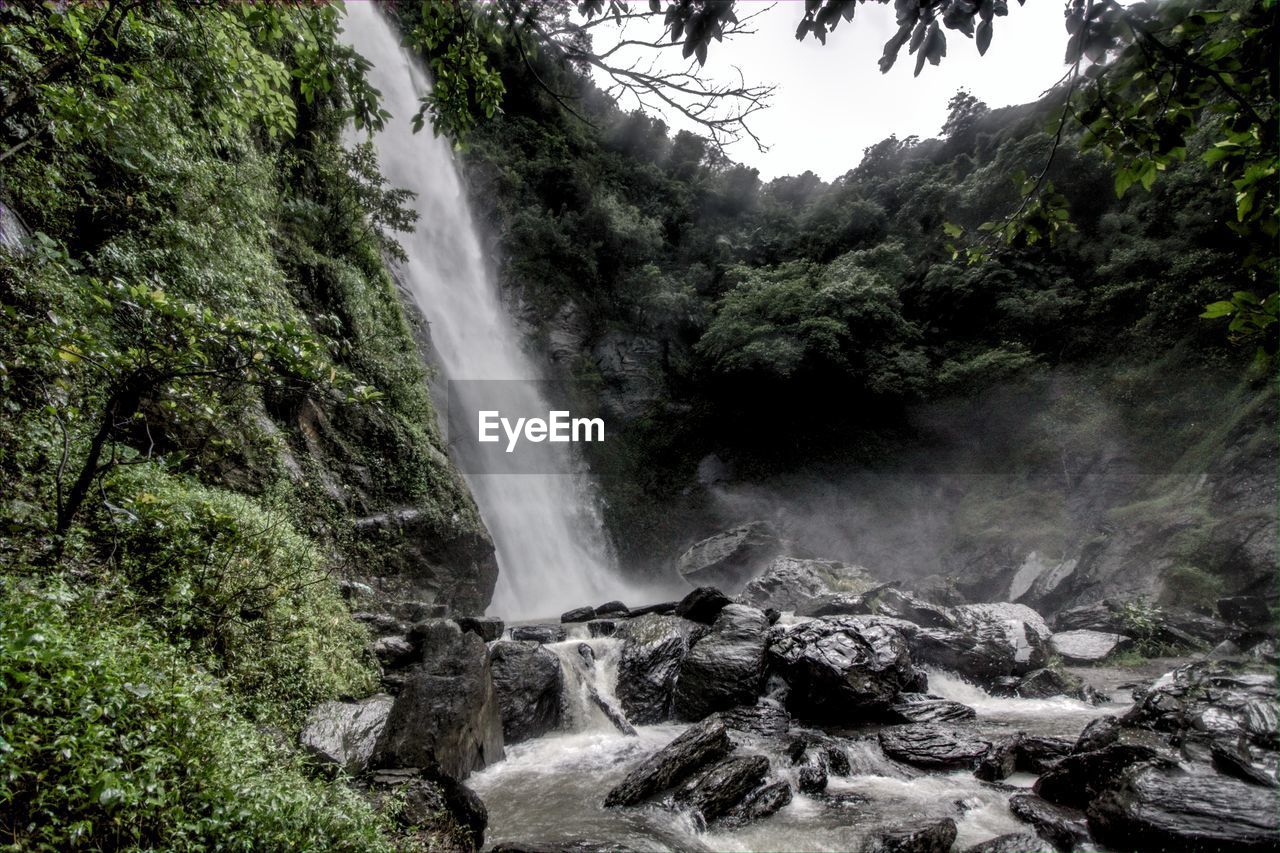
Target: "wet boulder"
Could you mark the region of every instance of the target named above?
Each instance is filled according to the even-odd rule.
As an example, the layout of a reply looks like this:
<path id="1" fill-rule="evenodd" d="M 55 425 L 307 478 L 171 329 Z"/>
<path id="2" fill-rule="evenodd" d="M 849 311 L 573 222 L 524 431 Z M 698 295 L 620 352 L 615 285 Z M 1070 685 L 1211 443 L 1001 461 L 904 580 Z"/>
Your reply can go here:
<path id="1" fill-rule="evenodd" d="M 664 747 L 643 760 L 630 770 L 621 782 L 608 792 L 604 802 L 606 807 L 635 805 L 683 781 L 696 771 L 727 755 L 732 748 L 727 729 L 722 721 L 712 718 L 690 727 Z"/>
<path id="2" fill-rule="evenodd" d="M 588 622 L 596 617 L 595 608 L 588 606 L 584 606 L 569 610 L 561 614 L 560 620 L 562 624 Z"/>
<path id="3" fill-rule="evenodd" d="M 558 657 L 549 650 L 533 642 L 500 641 L 494 644 L 490 652 L 492 677 L 501 713 L 505 743 L 514 743 L 540 736 L 557 728 L 560 724 L 563 675 Z"/>
<path id="4" fill-rule="evenodd" d="M 636 724 L 650 724 L 664 721 L 670 718 L 674 701 L 674 692 L 681 664 L 693 640 L 706 628 L 677 616 L 650 614 L 630 620 L 618 628 L 615 636 L 624 641 L 620 657 L 616 693 L 628 720 Z"/>
<path id="5" fill-rule="evenodd" d="M 856 595 L 881 585 L 864 567 L 828 560 L 807 559 L 789 556 L 781 556 L 772 561 L 762 575 L 748 582 L 739 598 L 744 602 L 762 609 L 772 608 L 781 611 L 791 611 L 802 613 L 825 596 L 836 594 Z"/>
<path id="6" fill-rule="evenodd" d="M 1007 834 L 996 837 L 967 848 L 963 853 L 1050 853 L 1052 846 L 1033 832 Z"/>
<path id="7" fill-rule="evenodd" d="M 771 560 L 782 552 L 784 545 L 769 522 L 755 521 L 738 526 L 695 543 L 678 560 L 677 571 L 686 581 L 695 586 L 711 584 L 735 591 L 764 570 Z"/>
<path id="8" fill-rule="evenodd" d="M 950 629 L 956 627 L 956 619 L 949 608 L 934 604 L 917 597 L 911 593 L 889 586 L 869 595 L 872 610 L 875 614 L 909 621 L 922 627 Z"/>
<path id="9" fill-rule="evenodd" d="M 436 768 L 459 782 L 472 772 L 504 758 L 501 712 L 492 680 L 489 656 L 485 643 L 475 634 L 461 632 L 454 623 L 442 621 L 415 626 L 415 635 L 422 651 L 422 659 L 408 674 L 403 687 L 392 706 L 371 758 L 371 765 L 378 768 L 416 767 L 426 769 Z"/>
<path id="10" fill-rule="evenodd" d="M 1019 737 L 1016 755 L 1016 770 L 1039 775 L 1043 773 L 1072 751 L 1074 745 L 1072 741 L 1062 738 L 1024 734 Z"/>
<path id="11" fill-rule="evenodd" d="M 1020 733 L 994 742 L 990 751 L 982 757 L 974 771 L 975 777 L 983 781 L 994 782 L 1006 779 L 1017 770 L 1018 748 L 1022 738 Z"/>
<path id="12" fill-rule="evenodd" d="M 1088 825 L 1099 842 L 1117 849 L 1144 851 L 1190 850 L 1205 851 L 1274 851 L 1280 838 L 1280 815 L 1274 790 L 1212 773 L 1188 773 L 1176 769 L 1139 765 L 1126 772 L 1118 782 L 1088 806 Z"/>
<path id="13" fill-rule="evenodd" d="M 957 835 L 957 826 L 950 817 L 932 820 L 919 821 L 883 830 L 870 843 L 865 849 L 865 853 L 949 853 Z"/>
<path id="14" fill-rule="evenodd" d="M 783 737 L 789 729 L 791 721 L 790 716 L 782 707 L 766 702 L 753 705 L 743 705 L 719 712 L 716 716 L 730 729 L 764 737 Z"/>
<path id="15" fill-rule="evenodd" d="M 562 625 L 544 624 L 513 626 L 510 631 L 510 636 L 513 641 L 530 641 L 542 644 L 550 644 L 564 641 L 568 635 L 567 631 Z"/>
<path id="16" fill-rule="evenodd" d="M 723 815 L 721 819 L 722 824 L 730 826 L 739 826 L 771 816 L 791 802 L 793 795 L 790 785 L 784 781 L 776 781 L 759 786 L 745 796 L 740 802 Z"/>
<path id="17" fill-rule="evenodd" d="M 400 826 L 413 831 L 427 831 L 437 838 L 446 838 L 453 842 L 450 849 L 477 850 L 482 847 L 488 822 L 488 811 L 480 797 L 464 785 L 447 776 L 415 768 L 379 770 L 366 779 L 369 795 L 378 810 L 391 815 Z"/>
<path id="18" fill-rule="evenodd" d="M 1009 799 L 1009 808 L 1014 815 L 1034 826 L 1040 836 L 1049 841 L 1059 850 L 1071 851 L 1091 841 L 1085 813 L 1078 809 L 1056 805 L 1032 794 L 1017 794 Z"/>
<path id="19" fill-rule="evenodd" d="M 1175 735 L 1185 740 L 1231 739 L 1243 737 L 1257 745 L 1272 749 L 1280 747 L 1280 732 L 1275 705 L 1276 677 L 1272 672 L 1253 672 L 1229 661 L 1198 661 L 1179 668 L 1159 678 L 1122 719 L 1124 726 L 1138 727 Z"/>
<path id="20" fill-rule="evenodd" d="M 614 600 L 597 606 L 594 610 L 594 616 L 598 619 L 606 617 L 625 618 L 631 615 L 631 611 L 626 604 L 620 601 Z"/>
<path id="21" fill-rule="evenodd" d="M 674 803 L 693 810 L 705 822 L 711 822 L 724 815 L 741 802 L 762 783 L 769 769 L 769 761 L 764 755 L 732 755 L 714 764 L 689 781 L 674 794 Z"/>
<path id="22" fill-rule="evenodd" d="M 698 639 L 681 662 L 674 697 L 674 712 L 683 719 L 698 720 L 713 712 L 744 704 L 754 704 L 764 679 L 767 620 L 762 612 L 746 605 L 730 604 L 722 609 L 708 633 Z"/>
<path id="23" fill-rule="evenodd" d="M 628 616 L 634 618 L 651 614 L 669 615 L 674 614 L 679 602 L 675 601 L 669 601 L 640 606 L 630 609 Z"/>
<path id="24" fill-rule="evenodd" d="M 1276 778 L 1274 768 L 1269 769 L 1256 760 L 1247 743 L 1242 740 L 1234 742 L 1214 741 L 1210 748 L 1211 762 L 1218 771 L 1227 775 L 1262 787 L 1273 788 L 1280 787 L 1280 781 Z"/>
<path id="25" fill-rule="evenodd" d="M 708 586 L 702 586 L 691 591 L 676 605 L 675 614 L 691 621 L 710 625 L 714 622 L 723 608 L 733 601 L 716 587 Z"/>
<path id="26" fill-rule="evenodd" d="M 478 635 L 486 642 L 491 642 L 500 638 L 504 632 L 505 626 L 502 620 L 496 617 L 485 617 L 461 617 L 455 620 L 462 632 L 470 632 Z"/>
<path id="27" fill-rule="evenodd" d="M 610 619 L 595 619 L 587 623 L 589 634 L 592 638 L 606 637 L 613 636 L 617 628 L 617 621 Z"/>
<path id="28" fill-rule="evenodd" d="M 886 717 L 894 722 L 907 723 L 942 722 L 971 719 L 977 717 L 974 709 L 960 703 L 927 694 L 905 692 L 899 694 L 887 708 Z"/>
<path id="29" fill-rule="evenodd" d="M 1113 785 L 1128 768 L 1138 763 L 1174 763 L 1177 757 L 1160 738 L 1150 734 L 1121 729 L 1115 740 L 1091 751 L 1075 752 L 1061 758 L 1039 776 L 1033 787 L 1034 792 L 1044 799 L 1059 805 L 1083 809 L 1096 796 Z"/>
<path id="30" fill-rule="evenodd" d="M 1265 628 L 1273 625 L 1274 620 L 1269 602 L 1263 596 L 1233 596 L 1217 599 L 1217 609 L 1223 620 L 1230 624 L 1247 628 Z"/>
<path id="31" fill-rule="evenodd" d="M 1019 604 L 1000 603 L 964 605 L 951 609 L 957 621 L 955 629 L 921 628 L 911 639 L 911 652 L 916 661 L 956 672 L 982 685 L 990 685 L 1003 676 L 1021 676 L 1045 666 L 1048 660 L 1050 631 L 1044 621 L 1034 610 Z"/>
<path id="32" fill-rule="evenodd" d="M 990 740 L 981 739 L 973 734 L 932 724 L 915 724 L 894 727 L 880 731 L 878 737 L 882 751 L 891 758 L 920 768 L 939 770 L 973 769 L 991 749 L 993 745 Z"/>
<path id="33" fill-rule="evenodd" d="M 1016 681 L 1009 690 L 1010 694 L 1025 698 L 1049 698 L 1057 696 L 1064 696 L 1093 704 L 1097 704 L 1107 701 L 1105 697 L 1086 685 L 1079 677 L 1055 668 L 1042 668 L 1031 672 Z"/>
<path id="34" fill-rule="evenodd" d="M 353 777 L 362 773 L 368 765 L 378 738 L 385 724 L 394 701 L 392 697 L 384 694 L 378 694 L 358 702 L 325 702 L 313 709 L 308 715 L 300 735 L 300 746 L 312 757 L 324 763 L 334 765 Z"/>
<path id="35" fill-rule="evenodd" d="M 1050 644 L 1054 650 L 1067 664 L 1087 665 L 1100 663 L 1115 653 L 1122 650 L 1132 644 L 1132 638 L 1122 634 L 1082 629 L 1055 633 L 1050 637 Z"/>
<path id="36" fill-rule="evenodd" d="M 770 641 L 768 652 L 770 667 L 788 684 L 787 707 L 794 716 L 832 722 L 849 721 L 886 709 L 901 692 L 918 680 L 905 640 L 896 630 L 880 625 L 859 624 L 853 617 L 838 617 L 802 623 L 777 632 Z"/>

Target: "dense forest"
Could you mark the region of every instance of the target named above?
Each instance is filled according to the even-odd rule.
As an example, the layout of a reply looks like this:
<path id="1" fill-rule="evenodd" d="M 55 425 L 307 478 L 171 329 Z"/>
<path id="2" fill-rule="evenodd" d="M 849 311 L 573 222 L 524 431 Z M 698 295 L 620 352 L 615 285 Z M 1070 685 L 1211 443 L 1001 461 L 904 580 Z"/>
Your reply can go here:
<path id="1" fill-rule="evenodd" d="M 500 290 L 536 360 L 572 391 L 567 406 L 608 417 L 612 441 L 585 450 L 623 574 L 666 583 L 682 550 L 721 528 L 765 517 L 805 543 L 805 556 L 865 563 L 891 579 L 938 577 L 983 603 L 1034 553 L 1101 567 L 1080 584 L 1032 589 L 1026 601 L 1053 610 L 1125 591 L 1208 619 L 1220 597 L 1275 601 L 1275 16 L 1272 3 L 1238 0 L 1193 22 L 1190 5 L 1167 3 L 1210 77 L 1231 61 L 1254 126 L 1220 89 L 1171 86 L 1161 116 L 1178 135 L 1143 148 L 1148 114 L 1093 115 L 1074 77 L 1033 104 L 992 109 L 961 88 L 936 139 L 890 137 L 851 157 L 847 173 L 828 183 L 811 172 L 765 181 L 704 136 L 622 108 L 593 81 L 590 62 L 536 39 L 542 19 L 604 21 L 617 4 L 389 3 L 384 9 L 437 81 L 417 120 L 423 133 L 451 136 Z M 429 388 L 430 328 L 393 277 L 415 225 L 410 192 L 387 181 L 368 133 L 393 120 L 364 76 L 370 63 L 344 40 L 341 4 L 0 3 L 0 592 L 0 847 L 7 849 L 478 849 L 485 805 L 443 766 L 449 745 L 407 764 L 374 732 L 380 776 L 318 760 L 304 733 L 319 705 L 412 694 L 406 661 L 482 660 L 484 713 L 512 743 L 497 656 L 479 643 L 499 566 L 480 511 L 441 434 Z M 732 3 L 649 3 L 700 60 Z M 1137 39 L 1089 56 L 1119 70 L 1095 89 L 1121 111 L 1136 84 Z M 816 37 L 833 29 L 845 7 L 827 1 L 796 10 Z M 990 41 L 990 1 L 946 23 Z M 904 3 L 923 29 L 944 4 Z M 1151 626 L 1141 659 L 1171 652 Z M 931 34 L 909 50 L 936 64 Z M 403 766 L 422 769 L 422 787 L 404 786 Z M 1106 135 L 1127 126 L 1133 151 Z"/>

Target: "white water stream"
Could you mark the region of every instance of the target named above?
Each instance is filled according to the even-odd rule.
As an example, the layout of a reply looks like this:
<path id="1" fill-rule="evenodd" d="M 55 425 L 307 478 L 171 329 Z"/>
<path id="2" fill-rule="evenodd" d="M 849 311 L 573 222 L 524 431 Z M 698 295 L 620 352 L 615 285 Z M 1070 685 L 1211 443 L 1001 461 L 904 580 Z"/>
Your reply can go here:
<path id="1" fill-rule="evenodd" d="M 393 115 L 374 137 L 382 171 L 392 185 L 415 192 L 416 231 L 401 238 L 408 260 L 396 273 L 429 323 L 431 339 L 445 377 L 450 380 L 535 380 L 543 377 L 520 346 L 519 336 L 507 314 L 486 260 L 448 139 L 434 137 L 429 129 L 413 134 L 410 121 L 431 84 L 419 63 L 401 47 L 399 35 L 372 2 L 347 3 L 343 39 L 373 64 L 367 78 L 382 94 L 382 106 Z M 465 477 L 496 547 L 500 571 L 491 611 L 510 620 L 552 616 L 574 606 L 636 595 L 621 584 L 588 477 L 582 474 L 471 474 Z M 510 412 L 547 412 L 552 408 L 532 382 L 506 382 L 500 388 Z M 469 389 L 454 384 L 452 391 L 466 395 Z M 455 443 L 455 452 L 466 452 L 464 444 Z"/>

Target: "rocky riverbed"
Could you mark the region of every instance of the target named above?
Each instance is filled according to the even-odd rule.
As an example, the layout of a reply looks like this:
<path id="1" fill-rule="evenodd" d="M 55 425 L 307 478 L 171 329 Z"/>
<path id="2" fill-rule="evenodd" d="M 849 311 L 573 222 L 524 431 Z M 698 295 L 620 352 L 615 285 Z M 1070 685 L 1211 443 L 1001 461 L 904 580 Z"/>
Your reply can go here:
<path id="1" fill-rule="evenodd" d="M 859 566 L 775 556 L 748 582 L 695 589 L 681 600 L 631 609 L 621 601 L 575 608 L 556 620 L 508 627 L 493 619 L 367 620 L 379 629 L 388 696 L 319 707 L 302 738 L 319 761 L 340 765 L 354 780 L 414 780 L 424 802 L 456 829 L 457 845 L 509 851 L 686 850 L 1030 851 L 1035 850 L 1271 850 L 1280 842 L 1276 782 L 1280 745 L 1275 686 L 1275 644 L 1257 609 L 1227 600 L 1220 615 L 1146 612 L 1145 636 L 1126 635 L 1125 607 L 1112 601 L 1051 615 L 1009 602 L 949 603 L 876 580 Z M 1143 658 L 1132 649 L 1158 635 L 1167 658 Z"/>

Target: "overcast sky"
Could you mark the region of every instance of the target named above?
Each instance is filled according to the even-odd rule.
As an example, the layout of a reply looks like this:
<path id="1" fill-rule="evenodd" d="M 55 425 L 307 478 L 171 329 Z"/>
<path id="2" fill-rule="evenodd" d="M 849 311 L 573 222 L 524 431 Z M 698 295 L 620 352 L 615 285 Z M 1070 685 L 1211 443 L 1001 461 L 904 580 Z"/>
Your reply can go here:
<path id="1" fill-rule="evenodd" d="M 718 79 L 737 80 L 733 67 L 738 66 L 748 82 L 772 83 L 778 87 L 769 109 L 753 116 L 752 127 L 769 150 L 761 154 L 748 139 L 728 148 L 733 159 L 757 167 L 764 179 L 811 170 L 829 181 L 856 165 L 864 148 L 892 134 L 937 136 L 945 118 L 947 101 L 959 87 L 967 88 L 992 108 L 1034 101 L 1063 75 L 1066 43 L 1062 0 L 1031 0 L 1023 7 L 1010 0 L 1009 16 L 996 19 L 993 41 L 986 55 L 979 57 L 973 40 L 956 31 L 946 29 L 948 54 L 937 67 L 926 64 L 919 77 L 912 77 L 915 58 L 904 48 L 896 66 L 885 76 L 877 68 L 884 44 L 896 28 L 892 5 L 870 2 L 859 6 L 854 21 L 841 23 L 823 46 L 810 36 L 800 43 L 793 36 L 804 9 L 801 0 L 781 0 L 754 20 L 756 32 L 722 43 L 713 43 L 704 72 Z M 756 0 L 739 0 L 739 16 L 769 4 Z M 596 49 L 603 49 L 611 44 L 605 27 L 597 28 Z M 666 122 L 676 128 L 691 126 L 668 114 Z M 668 54 L 672 66 L 682 66 L 677 48 Z"/>

